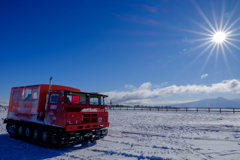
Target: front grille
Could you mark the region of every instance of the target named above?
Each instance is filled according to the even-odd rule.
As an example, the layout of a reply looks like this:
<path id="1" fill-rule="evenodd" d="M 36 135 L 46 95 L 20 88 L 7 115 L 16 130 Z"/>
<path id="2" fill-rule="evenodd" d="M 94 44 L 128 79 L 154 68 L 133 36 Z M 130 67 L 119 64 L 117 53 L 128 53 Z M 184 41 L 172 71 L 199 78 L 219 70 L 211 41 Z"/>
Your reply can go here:
<path id="1" fill-rule="evenodd" d="M 91 117 L 91 122 L 94 123 L 92 122 L 97 122 L 97 114 L 92 114 Z"/>
<path id="2" fill-rule="evenodd" d="M 97 121 L 97 114 L 84 114 L 83 118 L 83 122 L 86 123 L 96 123 Z"/>

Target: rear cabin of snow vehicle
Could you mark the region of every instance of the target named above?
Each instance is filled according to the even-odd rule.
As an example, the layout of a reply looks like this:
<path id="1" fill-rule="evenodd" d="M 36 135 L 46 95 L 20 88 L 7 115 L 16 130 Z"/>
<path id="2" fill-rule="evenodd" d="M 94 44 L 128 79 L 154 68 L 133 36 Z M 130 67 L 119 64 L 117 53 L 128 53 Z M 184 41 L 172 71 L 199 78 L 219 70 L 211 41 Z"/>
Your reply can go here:
<path id="1" fill-rule="evenodd" d="M 78 89 L 59 85 L 51 85 L 51 79 L 50 81 L 50 85 L 45 84 L 29 86 L 17 87 L 12 88 L 10 98 L 7 118 L 3 122 L 7 123 L 6 127 L 10 136 L 16 138 L 29 141 L 38 144 L 56 148 L 69 145 L 81 141 L 92 141 L 100 139 L 106 136 L 108 132 L 107 127 L 109 127 L 108 114 L 104 104 L 104 98 L 108 96 L 102 94 L 82 92 Z"/>

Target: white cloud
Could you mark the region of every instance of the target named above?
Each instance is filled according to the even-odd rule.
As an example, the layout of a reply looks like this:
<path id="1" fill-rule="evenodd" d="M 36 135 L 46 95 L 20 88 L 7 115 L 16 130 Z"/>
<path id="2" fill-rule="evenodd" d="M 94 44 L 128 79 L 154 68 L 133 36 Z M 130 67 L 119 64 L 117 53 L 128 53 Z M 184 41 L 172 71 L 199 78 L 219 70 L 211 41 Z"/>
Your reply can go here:
<path id="1" fill-rule="evenodd" d="M 139 90 L 149 90 L 151 88 L 152 84 L 149 82 L 145 82 L 147 83 L 143 83 L 138 89 Z"/>
<path id="2" fill-rule="evenodd" d="M 201 76 L 201 79 L 205 78 L 209 75 L 207 74 L 205 74 Z"/>
<path id="3" fill-rule="evenodd" d="M 126 83 L 125 88 L 128 89 L 134 89 L 136 88 L 132 85 L 127 85 Z"/>
<path id="4" fill-rule="evenodd" d="M 109 100 L 113 100 L 114 105 L 115 104 L 126 104 L 135 102 L 136 103 L 141 104 L 140 102 L 148 101 L 154 99 L 154 98 L 158 98 L 170 96 L 175 94 L 190 93 L 188 94 L 195 93 L 231 93 L 229 92 L 235 93 L 240 92 L 240 81 L 235 79 L 231 79 L 233 80 L 225 80 L 219 83 L 212 84 L 211 86 L 201 85 L 194 85 L 196 84 L 190 85 L 190 84 L 183 86 L 178 86 L 174 85 L 163 88 L 156 88 L 152 90 L 151 89 L 152 84 L 149 82 L 143 83 L 138 89 L 131 91 L 123 91 L 119 92 L 115 91 L 106 92 L 103 94 L 109 95 L 108 101 Z"/>
<path id="5" fill-rule="evenodd" d="M 155 84 L 152 85 L 151 82 L 146 82 L 141 85 L 140 86 L 138 89 L 139 90 L 149 90 L 151 88 L 156 88 L 164 86 L 168 84 L 168 82 L 163 82 L 160 86 Z M 127 89 L 137 90 L 137 88 L 135 86 L 126 84 L 125 87 Z"/>
<path id="6" fill-rule="evenodd" d="M 131 100 L 124 102 L 120 103 L 120 104 L 131 105 L 136 105 L 134 104 L 141 105 L 156 106 L 170 104 L 174 104 L 185 103 L 197 101 L 198 100 L 191 100 L 179 101 L 169 100 L 157 101 L 153 101 L 150 99 L 143 99 L 141 100 Z"/>
<path id="7" fill-rule="evenodd" d="M 160 85 L 163 86 L 164 86 L 168 84 L 168 82 L 164 82 Z"/>

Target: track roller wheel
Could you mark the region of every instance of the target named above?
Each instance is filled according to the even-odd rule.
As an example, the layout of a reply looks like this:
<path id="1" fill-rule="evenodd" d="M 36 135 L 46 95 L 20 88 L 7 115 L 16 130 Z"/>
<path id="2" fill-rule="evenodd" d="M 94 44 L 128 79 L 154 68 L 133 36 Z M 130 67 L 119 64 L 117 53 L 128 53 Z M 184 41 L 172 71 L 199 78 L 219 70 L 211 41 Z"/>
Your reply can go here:
<path id="1" fill-rule="evenodd" d="M 60 135 L 57 133 L 52 133 L 51 136 L 51 145 L 54 147 L 58 147 L 61 141 Z"/>
<path id="2" fill-rule="evenodd" d="M 19 126 L 17 132 L 19 136 L 22 136 L 23 134 L 23 127 L 21 126 Z"/>
<path id="3" fill-rule="evenodd" d="M 8 133 L 10 136 L 11 137 L 16 137 L 15 126 L 14 124 L 7 124 L 6 127 L 6 129 Z"/>
<path id="4" fill-rule="evenodd" d="M 30 135 L 30 128 L 26 128 L 25 133 L 25 135 L 28 139 Z"/>
<path id="5" fill-rule="evenodd" d="M 48 135 L 46 131 L 43 131 L 42 134 L 42 140 L 43 142 L 47 142 L 48 138 Z"/>
<path id="6" fill-rule="evenodd" d="M 35 140 L 38 139 L 38 132 L 39 134 L 38 130 L 34 130 L 33 135 L 33 137 Z"/>

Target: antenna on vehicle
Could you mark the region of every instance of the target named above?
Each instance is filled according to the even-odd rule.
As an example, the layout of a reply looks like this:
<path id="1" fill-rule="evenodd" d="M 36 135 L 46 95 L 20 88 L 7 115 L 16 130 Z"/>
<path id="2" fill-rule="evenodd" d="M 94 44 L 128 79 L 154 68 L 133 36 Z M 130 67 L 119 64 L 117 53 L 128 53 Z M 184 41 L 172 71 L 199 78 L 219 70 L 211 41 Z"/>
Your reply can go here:
<path id="1" fill-rule="evenodd" d="M 50 93 L 52 82 L 52 77 L 50 77 L 49 90 Z"/>

